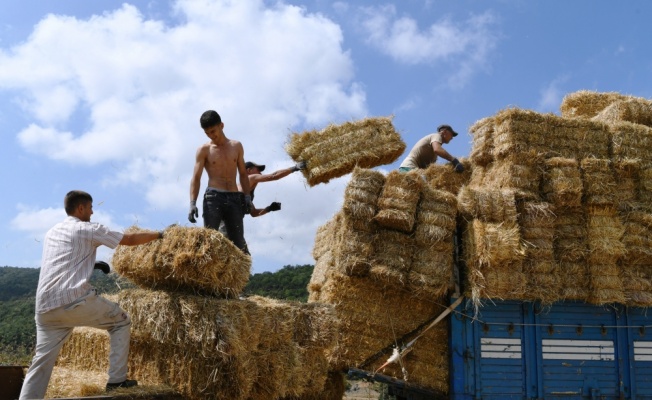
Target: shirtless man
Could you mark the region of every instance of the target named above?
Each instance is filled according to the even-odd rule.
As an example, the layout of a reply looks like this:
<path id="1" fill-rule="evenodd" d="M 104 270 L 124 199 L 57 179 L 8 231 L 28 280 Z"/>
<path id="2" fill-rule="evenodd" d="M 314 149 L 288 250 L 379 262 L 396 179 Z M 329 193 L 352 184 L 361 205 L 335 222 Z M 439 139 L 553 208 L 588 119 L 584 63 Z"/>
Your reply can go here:
<path id="1" fill-rule="evenodd" d="M 223 220 L 228 238 L 245 253 L 249 254 L 244 237 L 243 219 L 246 208 L 251 207 L 250 186 L 245 166 L 243 146 L 239 141 L 228 139 L 223 132 L 224 125 L 218 113 L 212 110 L 203 113 L 200 119 L 200 124 L 210 141 L 200 146 L 197 151 L 193 173 L 190 184 L 190 208 L 188 218 L 190 222 L 195 223 L 198 216 L 198 210 L 196 204 L 199 193 L 201 177 L 204 168 L 208 176 L 208 186 L 204 195 L 203 204 L 203 212 L 204 226 L 217 230 Z M 236 173 L 239 177 L 239 182 L 242 192 L 239 191 L 236 181 Z"/>

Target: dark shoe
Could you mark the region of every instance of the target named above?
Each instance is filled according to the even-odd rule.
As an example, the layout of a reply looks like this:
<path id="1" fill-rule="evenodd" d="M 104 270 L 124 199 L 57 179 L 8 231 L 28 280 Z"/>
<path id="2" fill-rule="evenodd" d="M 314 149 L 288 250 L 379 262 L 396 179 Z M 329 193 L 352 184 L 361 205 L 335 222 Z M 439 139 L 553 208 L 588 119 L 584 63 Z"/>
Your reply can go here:
<path id="1" fill-rule="evenodd" d="M 128 388 L 137 386 L 138 384 L 137 380 L 125 380 L 125 381 L 117 383 L 107 383 L 106 388 L 106 392 L 119 388 Z"/>

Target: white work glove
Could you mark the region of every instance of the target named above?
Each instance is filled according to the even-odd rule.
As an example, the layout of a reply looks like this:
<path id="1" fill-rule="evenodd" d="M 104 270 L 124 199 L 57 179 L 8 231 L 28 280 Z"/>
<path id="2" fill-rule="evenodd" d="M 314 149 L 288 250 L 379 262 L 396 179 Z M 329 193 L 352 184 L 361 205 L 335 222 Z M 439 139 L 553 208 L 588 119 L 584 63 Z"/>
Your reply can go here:
<path id="1" fill-rule="evenodd" d="M 188 218 L 191 223 L 196 223 L 196 217 L 198 217 L 198 209 L 196 205 L 196 200 L 191 200 L 190 203 Z"/>

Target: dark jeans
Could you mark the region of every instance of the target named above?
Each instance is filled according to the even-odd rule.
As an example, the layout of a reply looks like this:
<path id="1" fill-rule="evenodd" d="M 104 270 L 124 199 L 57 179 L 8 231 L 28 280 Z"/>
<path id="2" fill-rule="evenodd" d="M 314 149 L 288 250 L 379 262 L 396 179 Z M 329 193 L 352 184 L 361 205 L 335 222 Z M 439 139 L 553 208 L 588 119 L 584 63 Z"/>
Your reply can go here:
<path id="1" fill-rule="evenodd" d="M 224 226 L 227 237 L 239 248 L 247 254 L 249 254 L 246 242 L 244 238 L 244 229 L 243 222 L 244 214 L 243 210 L 244 198 L 244 194 L 240 192 L 222 192 L 208 189 L 204 195 L 203 208 L 204 227 L 219 230 L 220 223 L 224 221 Z"/>

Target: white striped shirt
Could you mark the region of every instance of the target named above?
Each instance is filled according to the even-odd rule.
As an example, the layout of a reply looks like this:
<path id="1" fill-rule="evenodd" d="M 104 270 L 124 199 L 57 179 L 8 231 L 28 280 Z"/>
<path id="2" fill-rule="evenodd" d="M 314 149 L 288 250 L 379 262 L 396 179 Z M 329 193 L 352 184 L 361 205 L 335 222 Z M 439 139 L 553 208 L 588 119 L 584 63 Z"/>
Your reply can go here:
<path id="1" fill-rule="evenodd" d="M 44 313 L 55 308 L 71 303 L 88 292 L 92 287 L 88 282 L 93 272 L 96 256 L 96 250 L 101 244 L 114 249 L 124 237 L 122 232 L 114 231 L 98 223 L 85 222 L 73 216 L 68 216 L 64 221 L 59 223 L 49 230 L 45 236 L 44 242 L 41 268 L 36 296 L 36 313 Z"/>

